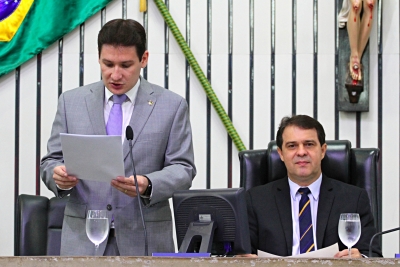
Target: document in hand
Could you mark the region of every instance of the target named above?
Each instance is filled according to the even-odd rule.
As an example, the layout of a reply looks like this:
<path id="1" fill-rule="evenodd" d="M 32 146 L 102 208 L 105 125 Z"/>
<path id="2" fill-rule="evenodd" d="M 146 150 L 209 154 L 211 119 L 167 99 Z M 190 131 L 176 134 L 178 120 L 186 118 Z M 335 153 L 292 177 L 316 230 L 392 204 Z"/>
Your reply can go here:
<path id="1" fill-rule="evenodd" d="M 68 134 L 60 133 L 64 161 L 68 175 L 74 176 L 80 179 L 107 182 L 109 182 L 117 176 L 125 176 L 124 170 L 123 153 L 121 140 L 121 136 L 93 135 L 82 135 Z"/>
<path id="2" fill-rule="evenodd" d="M 331 246 L 314 251 L 306 253 L 293 256 L 289 256 L 285 258 L 333 258 L 336 253 L 339 252 L 338 243 L 336 243 L 332 245 Z M 278 258 L 282 257 L 272 254 L 259 250 L 258 251 L 258 257 Z"/>

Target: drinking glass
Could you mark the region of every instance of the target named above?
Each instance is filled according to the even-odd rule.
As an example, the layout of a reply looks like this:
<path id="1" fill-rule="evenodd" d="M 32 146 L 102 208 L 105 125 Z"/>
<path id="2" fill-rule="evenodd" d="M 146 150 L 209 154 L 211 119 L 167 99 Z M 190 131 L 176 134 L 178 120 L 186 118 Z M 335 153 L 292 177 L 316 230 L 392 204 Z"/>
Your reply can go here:
<path id="1" fill-rule="evenodd" d="M 107 210 L 89 210 L 87 215 L 86 222 L 86 232 L 88 237 L 91 241 L 91 242 L 95 244 L 95 254 L 97 254 L 98 248 L 100 243 L 101 243 L 107 238 L 109 231 L 110 226 L 108 217 Z"/>
<path id="2" fill-rule="evenodd" d="M 361 226 L 359 214 L 355 213 L 341 213 L 340 216 L 338 228 L 339 237 L 343 244 L 347 246 L 349 250 L 349 257 L 351 257 L 351 247 L 357 243 L 360 237 L 361 233 Z"/>

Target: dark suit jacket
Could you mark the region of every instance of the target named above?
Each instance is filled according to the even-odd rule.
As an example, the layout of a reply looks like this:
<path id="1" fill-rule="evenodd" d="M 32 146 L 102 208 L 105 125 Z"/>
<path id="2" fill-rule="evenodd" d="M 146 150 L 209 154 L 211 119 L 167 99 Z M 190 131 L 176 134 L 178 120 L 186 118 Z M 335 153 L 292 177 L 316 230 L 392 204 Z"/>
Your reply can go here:
<path id="1" fill-rule="evenodd" d="M 290 193 L 288 177 L 260 186 L 255 187 L 249 190 L 246 195 L 249 222 L 252 253 L 256 254 L 258 249 L 273 254 L 283 256 L 292 256 L 293 232 Z M 354 247 L 359 249 L 362 254 L 368 255 L 370 238 L 376 233 L 376 231 L 367 193 L 364 189 L 331 179 L 323 175 L 320 191 L 318 208 L 316 234 L 317 238 L 316 242 L 318 249 L 330 246 L 338 242 L 340 251 L 347 248 L 340 240 L 338 234 L 338 229 L 339 215 L 342 213 L 359 213 L 362 227 L 362 231 L 361 236 L 358 242 Z M 378 241 L 376 238 L 372 249 L 375 256 L 382 256 Z"/>

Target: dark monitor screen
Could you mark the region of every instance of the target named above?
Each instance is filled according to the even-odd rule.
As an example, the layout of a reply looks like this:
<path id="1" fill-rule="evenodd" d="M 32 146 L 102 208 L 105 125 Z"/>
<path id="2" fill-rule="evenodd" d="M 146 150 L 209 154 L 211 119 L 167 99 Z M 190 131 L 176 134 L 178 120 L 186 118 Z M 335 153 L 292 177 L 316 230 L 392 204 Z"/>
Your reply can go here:
<path id="1" fill-rule="evenodd" d="M 201 252 L 207 252 L 213 255 L 231 255 L 251 253 L 245 194 L 244 188 L 231 188 L 229 189 L 213 189 L 191 190 L 178 191 L 173 194 L 173 201 L 178 248 L 180 253 Z"/>

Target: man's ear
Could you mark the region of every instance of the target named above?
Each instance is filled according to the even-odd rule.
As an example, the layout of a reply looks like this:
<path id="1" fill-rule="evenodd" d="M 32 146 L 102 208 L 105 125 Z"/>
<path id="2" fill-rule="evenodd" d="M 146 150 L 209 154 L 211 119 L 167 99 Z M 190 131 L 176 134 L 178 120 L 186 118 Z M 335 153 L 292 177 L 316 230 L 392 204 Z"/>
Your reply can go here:
<path id="1" fill-rule="evenodd" d="M 321 161 L 325 156 L 327 148 L 327 144 L 325 143 L 321 146 L 322 156 Z"/>
<path id="2" fill-rule="evenodd" d="M 141 64 L 141 68 L 145 68 L 146 67 L 148 62 L 149 54 L 148 50 L 146 50 L 142 56 L 142 59 L 140 63 Z"/>
<path id="3" fill-rule="evenodd" d="M 278 146 L 277 151 L 279 155 L 281 160 L 284 161 L 282 151 Z"/>

